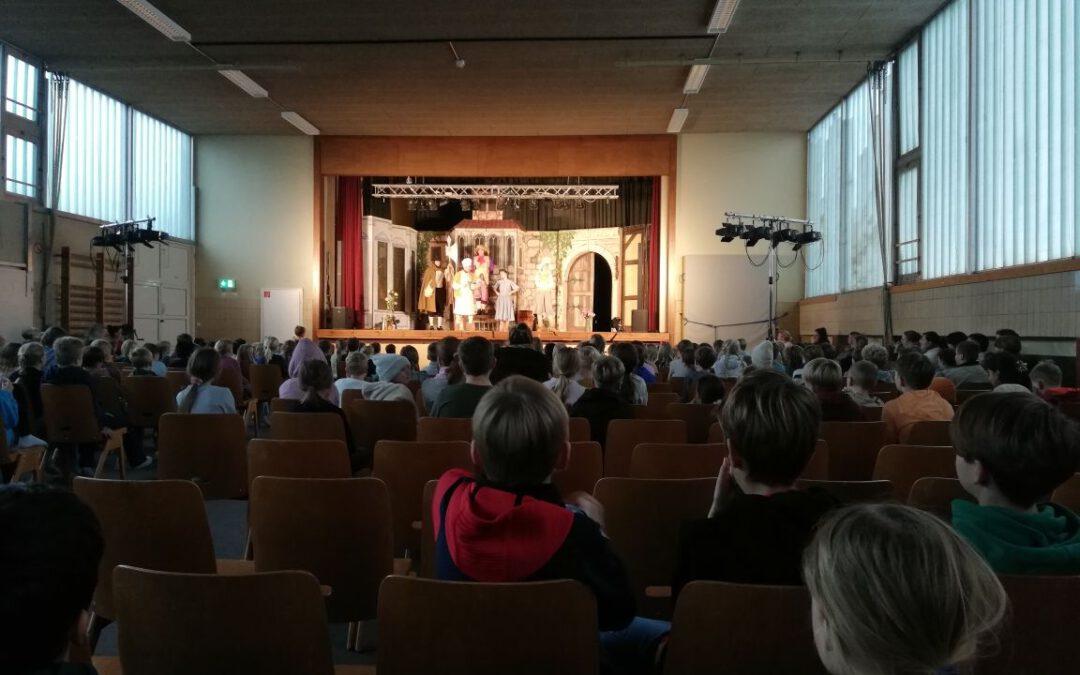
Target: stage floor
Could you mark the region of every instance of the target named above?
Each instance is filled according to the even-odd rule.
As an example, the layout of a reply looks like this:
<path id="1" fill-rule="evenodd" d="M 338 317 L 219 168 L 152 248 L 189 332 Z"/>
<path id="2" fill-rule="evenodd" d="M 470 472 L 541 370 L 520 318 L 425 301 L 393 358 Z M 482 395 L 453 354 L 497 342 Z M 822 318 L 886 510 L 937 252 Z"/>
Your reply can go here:
<path id="1" fill-rule="evenodd" d="M 472 331 L 442 330 L 417 330 L 407 329 L 395 330 L 373 329 L 316 329 L 316 338 L 329 340 L 356 338 L 365 341 L 416 343 L 429 343 L 448 336 L 456 337 L 462 339 L 473 336 L 480 336 L 499 342 L 506 340 L 506 334 L 501 331 L 476 330 Z M 670 342 L 670 334 L 666 332 L 624 332 L 619 333 L 607 332 L 598 333 L 608 342 L 638 341 L 647 342 Z M 588 339 L 594 333 L 582 331 L 564 331 L 538 330 L 533 334 L 543 342 L 566 343 L 578 343 Z"/>

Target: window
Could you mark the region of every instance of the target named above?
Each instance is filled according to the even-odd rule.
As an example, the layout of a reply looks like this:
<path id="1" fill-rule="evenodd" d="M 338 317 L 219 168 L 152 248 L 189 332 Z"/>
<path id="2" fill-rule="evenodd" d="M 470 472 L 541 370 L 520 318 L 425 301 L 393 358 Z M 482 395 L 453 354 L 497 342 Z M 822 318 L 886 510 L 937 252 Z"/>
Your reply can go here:
<path id="1" fill-rule="evenodd" d="M 899 156 L 896 167 L 897 175 L 896 213 L 897 223 L 895 254 L 896 258 L 896 272 L 901 279 L 912 279 L 918 274 L 920 265 L 920 217 L 918 184 L 921 155 L 919 125 L 920 85 L 919 72 L 919 42 L 916 40 L 901 51 L 898 60 L 898 80 L 897 85 L 899 118 L 898 122 Z"/>
<path id="2" fill-rule="evenodd" d="M 37 105 L 38 70 L 35 66 L 8 53 L 6 60 L 6 69 L 4 99 L 4 111 L 19 116 L 33 122 L 37 121 L 38 112 Z"/>
<path id="3" fill-rule="evenodd" d="M 10 193 L 33 198 L 37 196 L 37 165 L 38 149 L 35 143 L 10 135 L 5 135 L 5 190 Z"/>
<path id="4" fill-rule="evenodd" d="M 900 92 L 899 103 L 899 153 L 904 154 L 916 149 L 919 142 L 919 44 L 916 40 L 900 52 L 898 60 L 899 77 L 898 84 Z"/>
<path id="5" fill-rule="evenodd" d="M 842 109 L 838 106 L 811 130 L 808 137 L 808 165 L 807 176 L 808 192 L 807 217 L 822 234 L 820 261 L 815 263 L 811 254 L 807 263 L 806 288 L 805 294 L 810 297 L 840 292 L 840 256 L 841 182 L 839 178 L 841 170 L 841 149 Z"/>
<path id="6" fill-rule="evenodd" d="M 131 217 L 138 219 L 150 216 L 156 217 L 155 227 L 179 238 L 194 239 L 192 205 L 192 144 L 191 137 L 170 126 L 139 112 L 132 112 L 132 124 Z"/>
<path id="7" fill-rule="evenodd" d="M 0 169 L 0 196 L 7 195 L 35 200 L 41 197 L 41 126 L 39 118 L 39 82 L 42 72 L 33 63 L 12 53 L 10 48 L 0 46 L 0 93 L 4 102 L 0 109 Z"/>

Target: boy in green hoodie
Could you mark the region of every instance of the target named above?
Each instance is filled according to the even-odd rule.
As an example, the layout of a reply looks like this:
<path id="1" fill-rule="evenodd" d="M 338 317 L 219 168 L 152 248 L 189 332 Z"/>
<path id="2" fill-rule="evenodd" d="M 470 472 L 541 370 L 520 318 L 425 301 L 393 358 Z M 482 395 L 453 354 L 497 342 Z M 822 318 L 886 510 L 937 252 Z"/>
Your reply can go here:
<path id="1" fill-rule="evenodd" d="M 971 398 L 961 409 L 951 425 L 951 436 L 957 453 L 956 470 L 961 484 L 979 503 L 957 500 L 952 503 L 952 520 L 954 528 L 982 553 L 994 570 L 1001 574 L 1080 574 L 1080 517 L 1063 507 L 1046 501 L 1053 490 L 1072 476 L 1080 462 L 1080 426 L 1034 395 L 1018 393 L 989 393 Z"/>

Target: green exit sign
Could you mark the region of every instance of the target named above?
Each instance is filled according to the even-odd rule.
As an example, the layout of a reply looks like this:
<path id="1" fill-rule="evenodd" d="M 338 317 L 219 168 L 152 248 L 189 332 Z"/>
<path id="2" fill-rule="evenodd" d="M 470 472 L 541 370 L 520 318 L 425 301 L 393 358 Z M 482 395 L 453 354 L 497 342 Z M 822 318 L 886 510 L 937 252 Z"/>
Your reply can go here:
<path id="1" fill-rule="evenodd" d="M 218 281 L 218 287 L 220 291 L 234 291 L 236 288 L 236 283 L 235 279 L 229 278 L 220 278 Z"/>

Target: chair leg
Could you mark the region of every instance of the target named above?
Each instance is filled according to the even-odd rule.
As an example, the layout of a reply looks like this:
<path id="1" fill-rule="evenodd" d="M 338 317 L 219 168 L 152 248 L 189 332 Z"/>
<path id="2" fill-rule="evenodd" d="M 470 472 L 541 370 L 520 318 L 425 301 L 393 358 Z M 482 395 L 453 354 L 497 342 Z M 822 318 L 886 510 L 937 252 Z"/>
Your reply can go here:
<path id="1" fill-rule="evenodd" d="M 19 482 L 26 473 L 33 473 L 33 480 L 39 483 L 43 481 L 43 468 L 45 454 L 44 447 L 31 448 L 19 453 L 14 470 L 10 480 L 11 483 Z"/>
<path id="2" fill-rule="evenodd" d="M 354 646 L 357 638 L 358 628 L 358 622 L 349 622 L 347 626 L 346 651 L 354 651 Z"/>
<path id="3" fill-rule="evenodd" d="M 112 436 L 108 438 L 104 444 L 95 472 L 95 478 L 102 478 L 104 474 L 104 468 L 109 456 L 115 452 L 119 459 L 119 472 L 122 480 L 126 480 L 126 454 L 123 447 L 123 434 L 120 430 L 116 430 Z"/>
<path id="4" fill-rule="evenodd" d="M 109 619 L 106 619 L 92 611 L 90 617 L 87 630 L 87 643 L 89 647 L 90 654 L 93 655 L 95 651 L 103 629 L 113 622 Z"/>

